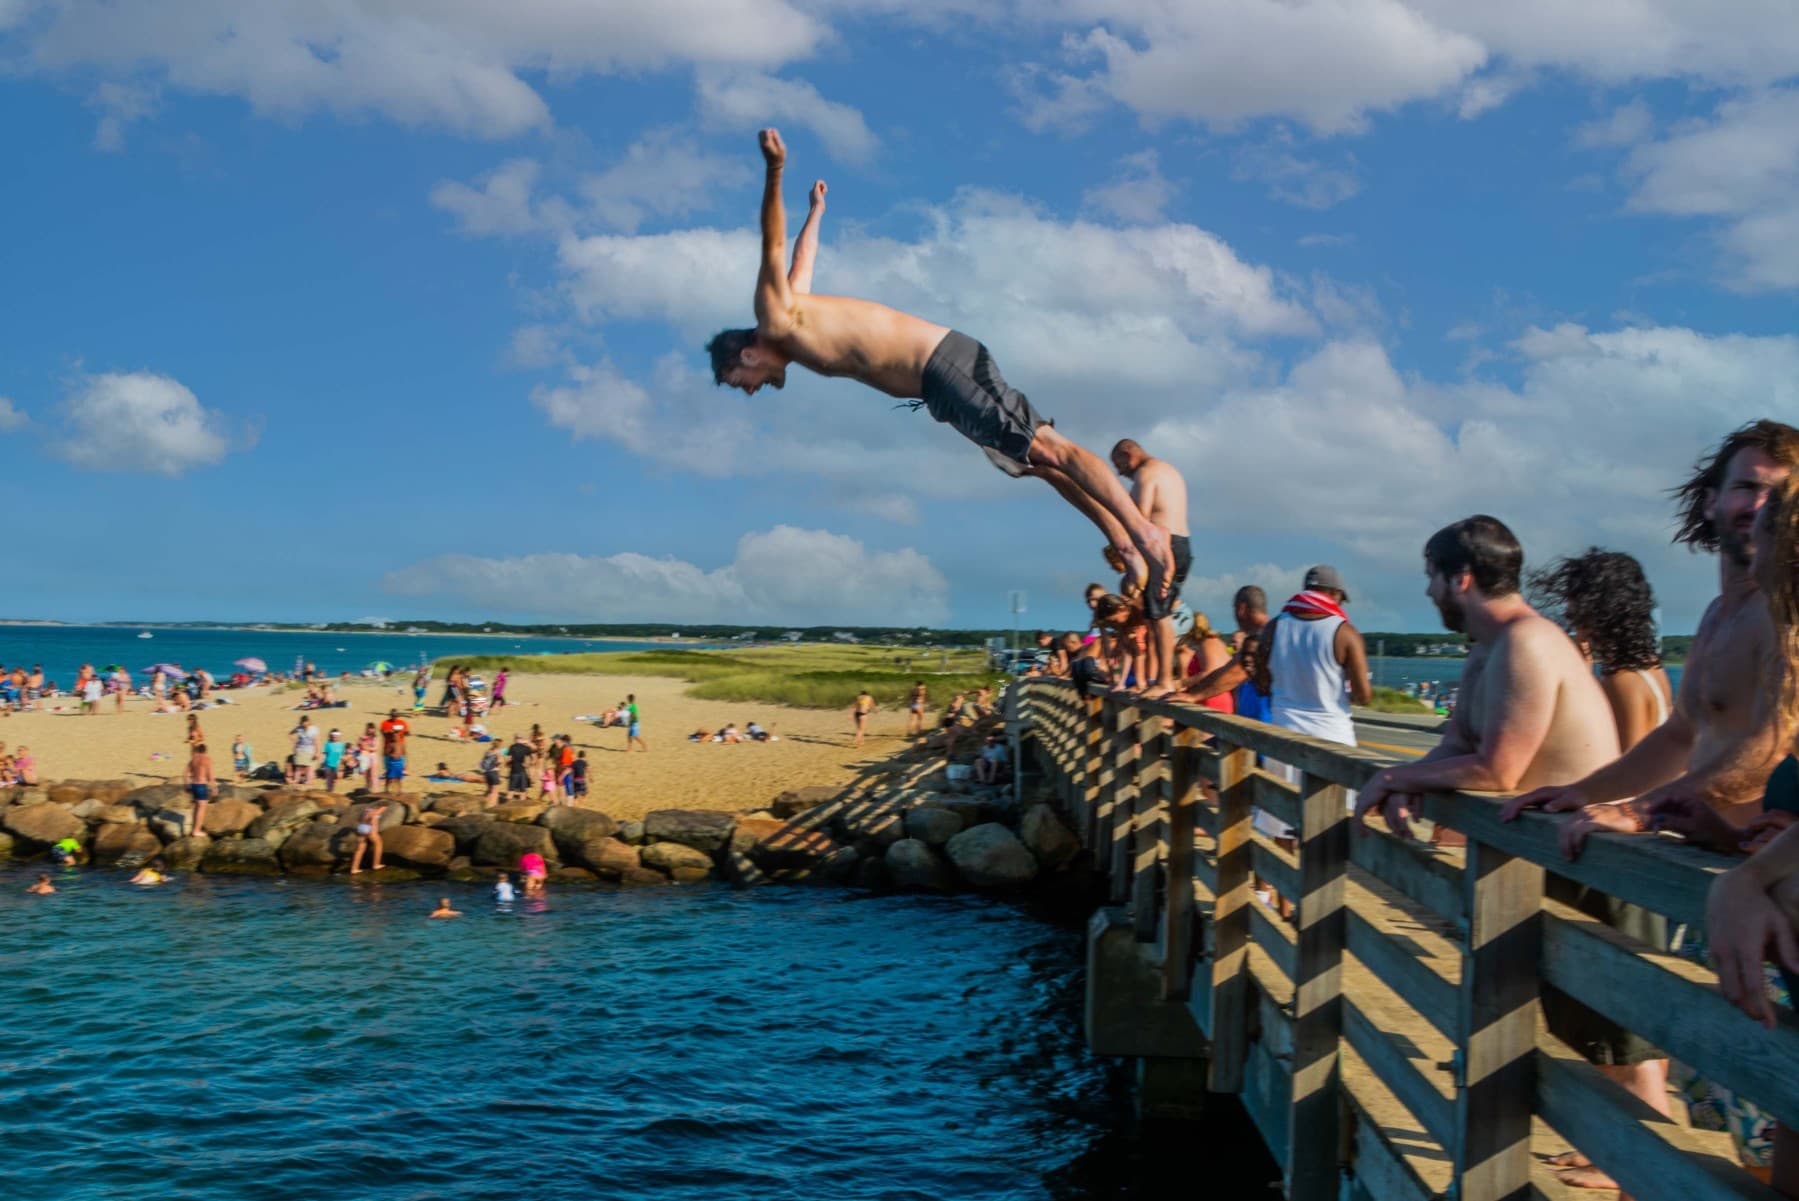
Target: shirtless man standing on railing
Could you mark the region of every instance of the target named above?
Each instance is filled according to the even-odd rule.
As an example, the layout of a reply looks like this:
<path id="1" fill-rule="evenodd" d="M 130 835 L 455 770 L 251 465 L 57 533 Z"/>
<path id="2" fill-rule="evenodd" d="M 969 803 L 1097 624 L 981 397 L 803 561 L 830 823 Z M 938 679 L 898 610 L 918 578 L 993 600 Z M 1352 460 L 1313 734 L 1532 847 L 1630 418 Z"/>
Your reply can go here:
<path id="1" fill-rule="evenodd" d="M 786 151 L 778 131 L 766 128 L 759 136 L 767 173 L 761 208 L 762 254 L 754 301 L 756 327 L 722 331 L 708 345 L 716 382 L 753 394 L 765 385 L 782 388 L 788 364 L 796 363 L 824 376 L 848 376 L 889 395 L 912 400 L 980 446 L 995 465 L 1011 476 L 1036 475 L 1046 480 L 1103 531 L 1135 575 L 1147 577 L 1150 596 L 1165 597 L 1173 572 L 1169 534 L 1145 517 L 1101 459 L 1064 436 L 1034 410 L 1024 395 L 1008 385 L 985 347 L 966 335 L 871 301 L 810 293 L 826 185 L 814 184 L 811 209 L 788 264 L 781 186 Z"/>
<path id="2" fill-rule="evenodd" d="M 1536 612 L 1519 593 L 1524 553 L 1510 529 L 1490 516 L 1473 516 L 1437 532 L 1423 549 L 1430 596 L 1448 630 L 1469 634 L 1474 643 L 1460 678 L 1460 700 L 1438 746 L 1417 762 L 1387 767 L 1375 775 L 1359 796 L 1354 816 L 1358 824 L 1378 808 L 1395 834 L 1409 835 L 1408 817 L 1420 793 L 1457 791 L 1506 792 L 1568 784 L 1618 757 L 1619 741 L 1611 704 L 1573 640 L 1558 626 Z M 1550 1031 L 1662 1115 L 1669 1114 L 1666 1057 L 1653 1045 L 1553 989 L 1544 989 L 1543 1009 Z M 1667 942 L 1661 920 L 1638 908 L 1593 895 L 1563 877 L 1549 875 L 1544 892 L 1660 948 Z M 1584 1158 L 1573 1153 L 1557 1166 L 1570 1174 L 1564 1183 L 1583 1185 L 1594 1171 Z"/>

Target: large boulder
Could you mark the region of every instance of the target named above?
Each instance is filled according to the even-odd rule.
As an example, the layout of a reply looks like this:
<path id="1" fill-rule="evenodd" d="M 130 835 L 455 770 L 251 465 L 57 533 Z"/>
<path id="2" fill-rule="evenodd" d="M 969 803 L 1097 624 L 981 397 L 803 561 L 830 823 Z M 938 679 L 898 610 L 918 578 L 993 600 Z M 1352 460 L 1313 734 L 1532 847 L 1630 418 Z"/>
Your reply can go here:
<path id="1" fill-rule="evenodd" d="M 12 835 L 0 829 L 0 860 L 11 857 L 15 849 L 15 841 Z"/>
<path id="2" fill-rule="evenodd" d="M 121 803 L 105 804 L 88 819 L 89 823 L 96 827 L 113 824 L 135 825 L 142 820 L 142 814 L 132 805 Z"/>
<path id="3" fill-rule="evenodd" d="M 904 838 L 887 847 L 884 857 L 888 877 L 894 887 L 909 890 L 946 892 L 955 889 L 955 878 L 950 869 L 925 842 L 914 838 Z"/>
<path id="4" fill-rule="evenodd" d="M 229 799 L 213 802 L 208 805 L 204 821 L 204 832 L 216 839 L 240 834 L 262 815 L 262 810 L 256 805 L 240 800 Z"/>
<path id="5" fill-rule="evenodd" d="M 712 855 L 729 845 L 736 822 L 735 815 L 718 811 L 670 809 L 651 812 L 644 818 L 645 836 L 650 843 L 673 843 Z"/>
<path id="6" fill-rule="evenodd" d="M 511 821 L 488 822 L 475 840 L 471 850 L 473 863 L 516 869 L 521 855 L 533 850 L 543 856 L 548 864 L 558 862 L 558 854 L 550 831 L 544 827 Z"/>
<path id="7" fill-rule="evenodd" d="M 573 847 L 571 858 L 595 873 L 600 879 L 619 880 L 631 872 L 643 870 L 640 849 L 612 838 L 586 840 Z"/>
<path id="8" fill-rule="evenodd" d="M 50 802 L 62 805 L 73 806 L 91 797 L 91 792 L 86 782 L 74 781 L 65 781 L 46 785 L 47 798 Z"/>
<path id="9" fill-rule="evenodd" d="M 70 807 L 49 801 L 34 804 L 10 806 L 0 815 L 0 823 L 26 851 L 42 850 L 65 838 L 85 839 L 87 831 L 86 824 L 72 812 Z"/>
<path id="10" fill-rule="evenodd" d="M 916 840 L 932 847 L 940 847 L 966 827 L 962 816 L 949 810 L 933 806 L 920 806 L 905 812 L 904 827 L 908 840 Z"/>
<path id="11" fill-rule="evenodd" d="M 346 861 L 356 845 L 354 831 L 332 821 L 313 821 L 292 832 L 279 846 L 279 860 L 290 873 L 315 875 L 326 874 L 340 863 Z"/>
<path id="12" fill-rule="evenodd" d="M 769 806 L 771 814 L 780 818 L 790 818 L 837 799 L 843 791 L 840 787 L 824 786 L 810 786 L 781 792 Z"/>
<path id="13" fill-rule="evenodd" d="M 868 844 L 883 849 L 906 836 L 902 813 L 895 803 L 870 799 L 847 806 L 839 817 L 839 824 L 845 838 L 853 843 Z"/>
<path id="14" fill-rule="evenodd" d="M 435 828 L 451 835 L 455 841 L 458 855 L 469 855 L 481 834 L 493 824 L 492 819 L 483 813 L 471 813 L 446 818 L 436 824 Z"/>
<path id="15" fill-rule="evenodd" d="M 192 810 L 165 809 L 155 812 L 146 819 L 147 828 L 165 843 L 171 843 L 195 832 L 192 827 Z"/>
<path id="16" fill-rule="evenodd" d="M 92 849 L 93 863 L 101 866 L 138 867 L 163 850 L 163 840 L 142 824 L 108 823 L 96 828 Z"/>
<path id="17" fill-rule="evenodd" d="M 246 837 L 264 839 L 278 844 L 300 827 L 310 822 L 320 811 L 320 805 L 314 797 L 288 795 L 269 804 L 265 812 L 252 821 L 246 831 Z"/>
<path id="18" fill-rule="evenodd" d="M 529 823 L 534 822 L 549 808 L 546 804 L 538 802 L 513 802 L 496 806 L 486 811 L 493 820 L 508 822 Z"/>
<path id="19" fill-rule="evenodd" d="M 203 834 L 176 839 L 163 848 L 161 856 L 166 866 L 172 870 L 191 870 L 199 866 L 208 848 L 210 841 Z"/>
<path id="20" fill-rule="evenodd" d="M 730 842 L 730 849 L 733 854 L 747 854 L 760 844 L 774 840 L 789 830 L 788 822 L 771 817 L 745 815 L 738 818 Z"/>
<path id="21" fill-rule="evenodd" d="M 961 817 L 966 828 L 997 821 L 1003 816 L 1002 807 L 982 798 L 967 796 L 958 796 L 938 792 L 924 796 L 919 803 L 924 806 L 937 808 L 954 813 Z"/>
<path id="22" fill-rule="evenodd" d="M 1074 859 L 1081 849 L 1078 839 L 1057 817 L 1048 805 L 1038 804 L 1027 809 L 1021 821 L 1019 833 L 1020 839 L 1046 870 L 1055 870 L 1061 868 Z"/>
<path id="23" fill-rule="evenodd" d="M 618 825 L 613 818 L 596 810 L 577 806 L 550 806 L 536 820 L 538 824 L 550 830 L 559 848 L 566 848 L 594 839 L 610 839 L 617 833 Z"/>
<path id="24" fill-rule="evenodd" d="M 276 845 L 264 839 L 233 838 L 215 841 L 207 848 L 200 862 L 200 869 L 205 873 L 235 875 L 279 875 L 282 869 Z"/>
<path id="25" fill-rule="evenodd" d="M 645 823 L 640 820 L 627 820 L 621 824 L 617 836 L 621 841 L 634 846 L 643 844 L 645 840 Z"/>
<path id="26" fill-rule="evenodd" d="M 710 854 L 678 842 L 667 841 L 653 843 L 643 848 L 641 855 L 643 864 L 667 873 L 677 883 L 697 882 L 709 876 L 714 863 Z"/>
<path id="27" fill-rule="evenodd" d="M 123 802 L 132 805 L 145 815 L 190 800 L 186 788 L 177 784 L 162 783 L 134 789 L 125 795 Z"/>
<path id="28" fill-rule="evenodd" d="M 624 886 L 662 886 L 670 883 L 670 877 L 660 871 L 640 866 L 624 870 L 618 878 L 618 883 Z"/>
<path id="29" fill-rule="evenodd" d="M 445 794 L 430 799 L 427 805 L 427 811 L 447 818 L 482 812 L 488 806 L 482 797 L 468 794 Z"/>
<path id="30" fill-rule="evenodd" d="M 422 826 L 407 825 L 384 833 L 382 838 L 384 862 L 395 862 L 421 870 L 438 871 L 447 869 L 455 854 L 456 844 L 454 837 L 443 830 Z"/>
<path id="31" fill-rule="evenodd" d="M 951 838 L 945 846 L 946 853 L 964 879 L 977 887 L 1000 888 L 1022 885 L 1034 879 L 1038 871 L 1038 862 L 1027 847 L 1004 825 L 990 822 L 977 825 Z"/>

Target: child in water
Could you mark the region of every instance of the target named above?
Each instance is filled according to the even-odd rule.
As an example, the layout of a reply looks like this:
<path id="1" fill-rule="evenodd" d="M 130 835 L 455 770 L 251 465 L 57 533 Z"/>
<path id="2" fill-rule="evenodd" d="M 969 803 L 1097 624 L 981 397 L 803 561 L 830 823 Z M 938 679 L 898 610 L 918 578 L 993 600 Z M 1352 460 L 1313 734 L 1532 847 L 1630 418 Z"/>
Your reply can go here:
<path id="1" fill-rule="evenodd" d="M 449 898 L 440 898 L 437 908 L 428 916 L 433 919 L 455 918 L 461 915 L 460 911 L 455 910 L 451 907 Z"/>
<path id="2" fill-rule="evenodd" d="M 48 873 L 40 873 L 36 881 L 26 889 L 27 893 L 33 895 L 49 895 L 56 892 Z"/>
<path id="3" fill-rule="evenodd" d="M 516 898 L 515 890 L 508 873 L 502 871 L 498 876 L 493 891 L 494 899 L 497 904 L 505 904 L 513 902 Z"/>

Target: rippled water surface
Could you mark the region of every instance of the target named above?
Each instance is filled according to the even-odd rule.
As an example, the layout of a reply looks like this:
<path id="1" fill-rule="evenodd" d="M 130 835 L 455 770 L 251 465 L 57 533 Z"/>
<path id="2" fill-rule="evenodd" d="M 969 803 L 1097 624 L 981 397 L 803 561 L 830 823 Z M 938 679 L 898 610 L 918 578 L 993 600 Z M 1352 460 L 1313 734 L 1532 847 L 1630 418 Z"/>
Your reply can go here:
<path id="1" fill-rule="evenodd" d="M 1163 1167 L 1120 1131 L 1128 1123 L 1116 1070 L 1087 1055 L 1078 1037 L 1080 935 L 1007 904 L 972 898 L 874 897 L 809 889 L 568 891 L 502 913 L 472 886 L 450 892 L 463 919 L 425 920 L 438 888 L 184 877 L 166 888 L 131 889 L 118 874 L 68 874 L 53 898 L 22 896 L 27 873 L 0 872 L 0 1197 L 19 1198 L 417 1198 L 900 1199 L 1153 1197 Z"/>

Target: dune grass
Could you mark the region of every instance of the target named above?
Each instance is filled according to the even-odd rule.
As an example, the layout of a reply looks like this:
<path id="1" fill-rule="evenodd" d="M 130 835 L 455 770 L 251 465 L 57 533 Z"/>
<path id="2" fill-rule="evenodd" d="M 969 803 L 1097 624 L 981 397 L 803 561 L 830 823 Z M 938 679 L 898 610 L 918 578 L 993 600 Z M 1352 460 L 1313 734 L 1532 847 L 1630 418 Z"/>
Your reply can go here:
<path id="1" fill-rule="evenodd" d="M 933 707 L 942 706 L 954 692 L 997 683 L 1000 677 L 986 668 L 985 654 L 977 651 L 925 652 L 902 648 L 822 645 L 800 645 L 721 650 L 677 649 L 540 656 L 480 656 L 441 661 L 433 666 L 434 675 L 442 676 L 452 661 L 489 675 L 503 665 L 521 673 L 654 676 L 684 679 L 690 683 L 689 694 L 697 698 L 816 708 L 848 707 L 864 687 L 882 707 L 903 705 L 915 681 L 925 681 Z"/>
<path id="2" fill-rule="evenodd" d="M 1384 686 L 1375 688 L 1372 702 L 1368 707 L 1379 712 L 1401 714 L 1427 715 L 1435 712 L 1434 708 L 1423 703 L 1401 690 Z"/>

